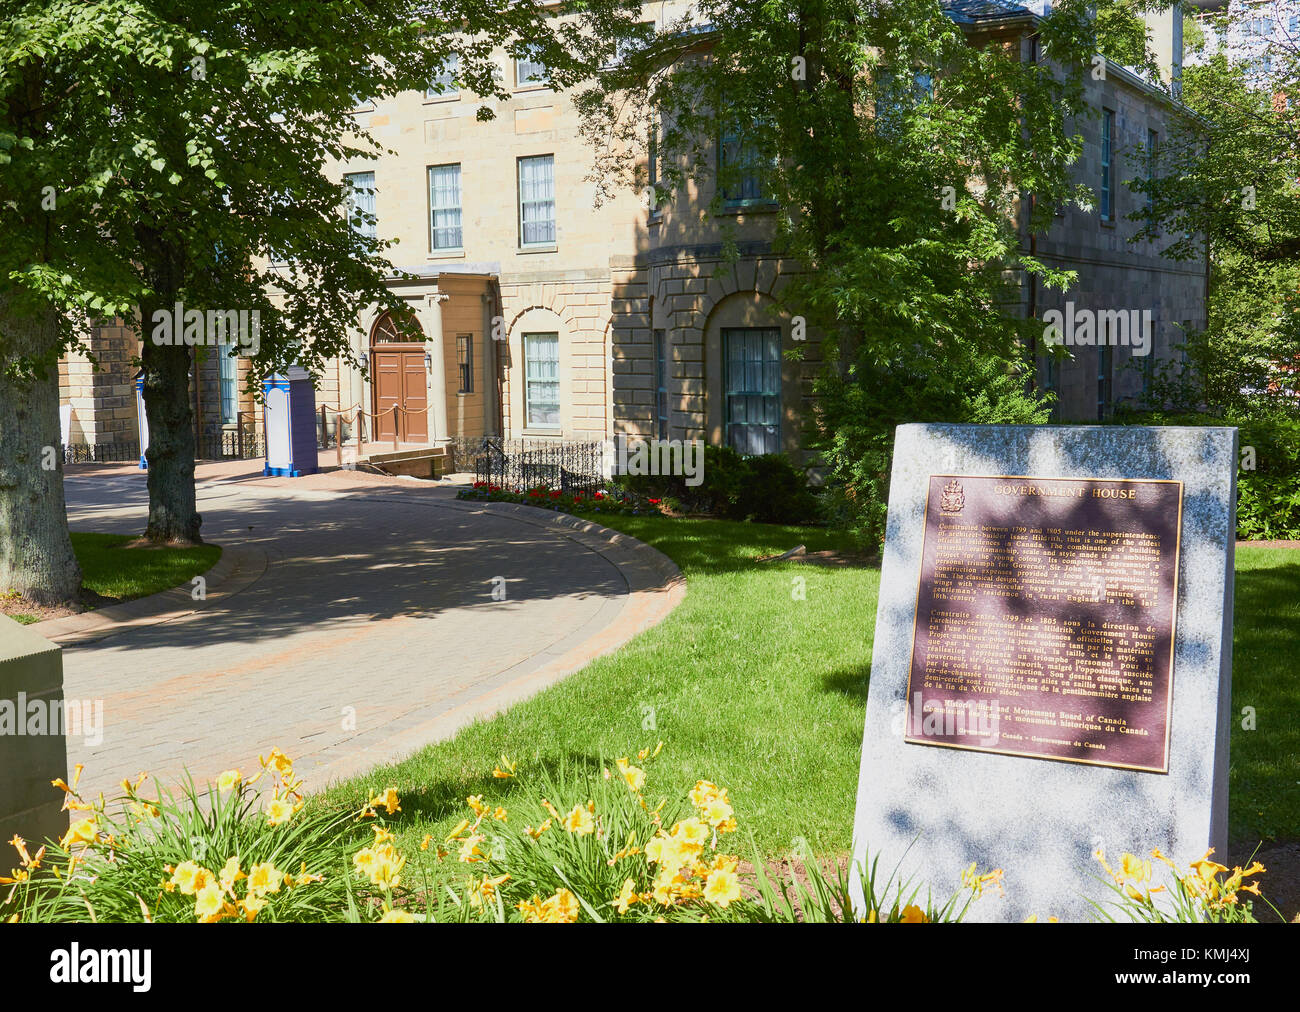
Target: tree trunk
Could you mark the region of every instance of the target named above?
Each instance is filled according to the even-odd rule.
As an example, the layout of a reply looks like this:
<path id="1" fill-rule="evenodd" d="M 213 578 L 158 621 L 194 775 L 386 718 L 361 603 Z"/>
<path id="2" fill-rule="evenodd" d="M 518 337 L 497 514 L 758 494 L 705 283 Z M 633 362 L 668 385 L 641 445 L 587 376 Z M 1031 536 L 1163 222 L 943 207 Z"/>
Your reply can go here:
<path id="1" fill-rule="evenodd" d="M 51 306 L 36 316 L 14 314 L 8 299 L 0 294 L 0 333 L 4 333 L 4 353 L 0 361 L 0 592 L 15 591 L 38 603 L 52 605 L 76 602 L 82 574 L 71 545 L 66 519 L 59 409 L 59 386 L 57 366 L 33 378 L 12 377 L 9 370 L 22 360 L 40 359 L 54 348 L 58 338 L 58 311 Z"/>
<path id="2" fill-rule="evenodd" d="M 155 344 L 152 338 L 153 311 L 157 309 L 170 313 L 173 306 L 142 302 L 143 326 L 143 391 L 149 435 L 148 449 L 145 455 L 148 466 L 149 515 L 145 537 L 154 543 L 191 544 L 200 542 L 201 517 L 196 510 L 195 469 L 196 442 L 189 396 L 190 349 L 183 344 Z"/>

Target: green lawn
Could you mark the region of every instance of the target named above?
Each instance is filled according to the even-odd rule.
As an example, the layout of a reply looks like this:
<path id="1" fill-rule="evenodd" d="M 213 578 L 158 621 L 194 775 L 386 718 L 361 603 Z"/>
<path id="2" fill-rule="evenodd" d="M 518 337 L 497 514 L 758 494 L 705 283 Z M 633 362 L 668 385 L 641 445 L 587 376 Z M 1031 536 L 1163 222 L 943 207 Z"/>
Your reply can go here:
<path id="1" fill-rule="evenodd" d="M 688 597 L 665 621 L 616 652 L 492 720 L 480 722 L 402 762 L 333 788 L 327 799 L 359 805 L 367 788 L 398 787 L 405 817 L 399 843 L 412 855 L 425 832 L 442 837 L 466 814 L 464 799 L 473 793 L 509 807 L 510 782 L 489 775 L 501 753 L 530 766 L 619 757 L 663 739 L 666 751 L 652 767 L 647 796 L 684 792 L 703 777 L 729 788 L 740 824 L 770 856 L 786 853 L 801 836 L 820 854 L 845 854 L 850 844 L 879 575 L 875 568 L 833 568 L 795 563 L 754 564 L 753 558 L 805 543 L 810 551 L 843 546 L 827 531 L 720 521 L 601 516 L 598 521 L 638 537 L 672 557 L 688 579 Z M 1232 839 L 1295 838 L 1300 827 L 1300 721 L 1300 688 L 1292 663 L 1300 642 L 1300 553 L 1277 549 L 1248 549 L 1238 552 L 1237 627 L 1231 784 Z M 1240 709 L 1255 706 L 1259 730 L 1240 730 Z M 806 600 L 793 599 L 794 578 L 804 578 Z"/>
<path id="2" fill-rule="evenodd" d="M 137 539 L 133 536 L 78 532 L 71 532 L 73 548 L 83 573 L 83 589 L 108 600 L 97 603 L 103 606 L 150 595 L 190 581 L 192 577 L 210 569 L 219 559 L 222 549 L 214 544 L 189 547 L 123 547 Z M 39 621 L 38 615 L 17 614 L 10 617 L 23 624 Z"/>
<path id="3" fill-rule="evenodd" d="M 600 516 L 593 519 L 649 542 L 674 559 L 688 579 L 688 596 L 668 618 L 618 651 L 492 720 L 474 725 L 398 765 L 381 769 L 330 792 L 327 797 L 355 803 L 367 786 L 398 786 L 407 820 L 403 843 L 418 842 L 424 832 L 445 833 L 465 814 L 464 799 L 471 794 L 502 798 L 509 783 L 489 776 L 501 753 L 526 764 L 620 757 L 663 739 L 666 748 L 652 767 L 647 795 L 683 792 L 705 777 L 729 788 L 742 833 L 750 828 L 766 852 L 785 852 L 800 835 L 821 852 L 848 847 L 879 573 L 874 569 L 840 569 L 796 563 L 753 564 L 752 558 L 806 544 L 809 551 L 840 547 L 837 537 L 817 530 L 722 521 Z M 794 577 L 804 578 L 806 600 L 793 600 Z"/>
<path id="4" fill-rule="evenodd" d="M 1232 738 L 1229 794 L 1231 839 L 1243 841 L 1300 838 L 1300 679 L 1296 662 L 1300 657 L 1300 550 L 1251 547 L 1237 550 L 1236 575 Z M 1253 707 L 1256 730 L 1243 729 L 1244 707 Z"/>

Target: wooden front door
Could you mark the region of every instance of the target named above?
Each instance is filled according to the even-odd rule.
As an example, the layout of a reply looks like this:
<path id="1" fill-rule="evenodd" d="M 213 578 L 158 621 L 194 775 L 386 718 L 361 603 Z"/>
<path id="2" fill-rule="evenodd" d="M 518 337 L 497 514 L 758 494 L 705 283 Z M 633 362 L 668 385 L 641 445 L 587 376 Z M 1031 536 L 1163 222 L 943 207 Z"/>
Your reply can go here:
<path id="1" fill-rule="evenodd" d="M 398 439 L 403 442 L 427 442 L 429 434 L 427 412 L 428 401 L 426 371 L 424 362 L 425 350 L 421 344 L 404 346 L 373 346 L 371 362 L 376 418 L 375 437 L 379 441 L 392 440 L 394 433 L 393 406 L 397 405 Z"/>

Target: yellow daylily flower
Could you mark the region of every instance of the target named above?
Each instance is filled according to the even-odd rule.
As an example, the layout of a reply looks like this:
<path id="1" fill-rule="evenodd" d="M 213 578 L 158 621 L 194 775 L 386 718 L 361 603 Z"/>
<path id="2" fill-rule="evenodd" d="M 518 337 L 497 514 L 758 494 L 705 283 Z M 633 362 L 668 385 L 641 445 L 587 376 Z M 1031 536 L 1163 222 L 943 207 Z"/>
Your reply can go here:
<path id="1" fill-rule="evenodd" d="M 209 883 L 196 893 L 194 912 L 196 917 L 206 919 L 215 917 L 222 911 L 225 905 L 220 887 L 214 883 Z"/>
<path id="2" fill-rule="evenodd" d="M 741 899 L 741 892 L 738 875 L 733 871 L 724 868 L 720 868 L 711 872 L 708 876 L 703 894 L 705 900 L 720 907 L 726 907 L 732 902 Z"/>
<path id="3" fill-rule="evenodd" d="M 590 810 L 580 805 L 575 805 L 572 811 L 564 818 L 562 823 L 566 831 L 578 836 L 589 835 L 595 832 L 595 819 Z"/>
<path id="4" fill-rule="evenodd" d="M 223 891 L 231 892 L 236 882 L 247 877 L 240 869 L 238 855 L 230 857 L 219 873 L 219 883 Z"/>
<path id="5" fill-rule="evenodd" d="M 645 781 L 645 774 L 644 770 L 633 765 L 625 757 L 615 760 L 620 773 L 630 789 L 637 792 L 643 788 Z"/>
<path id="6" fill-rule="evenodd" d="M 247 876 L 247 889 L 249 894 L 263 898 L 266 894 L 279 892 L 284 876 L 275 868 L 273 862 L 268 861 L 253 865 Z"/>
<path id="7" fill-rule="evenodd" d="M 634 880 L 629 878 L 625 880 L 621 890 L 617 897 L 613 901 L 619 914 L 621 915 L 625 914 L 631 905 L 637 902 L 638 898 L 635 888 L 635 884 Z"/>
<path id="8" fill-rule="evenodd" d="M 96 819 L 92 818 L 78 820 L 72 823 L 60 841 L 60 846 L 66 850 L 72 845 L 93 843 L 97 837 Z"/>

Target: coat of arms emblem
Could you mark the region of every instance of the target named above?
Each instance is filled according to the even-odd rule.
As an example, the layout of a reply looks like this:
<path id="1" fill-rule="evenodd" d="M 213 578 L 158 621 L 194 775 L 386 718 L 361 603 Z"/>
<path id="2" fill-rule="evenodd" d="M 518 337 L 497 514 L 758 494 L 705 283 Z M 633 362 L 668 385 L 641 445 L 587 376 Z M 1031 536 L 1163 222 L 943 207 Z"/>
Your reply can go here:
<path id="1" fill-rule="evenodd" d="M 956 514 L 961 512 L 964 507 L 964 493 L 963 488 L 959 481 L 953 479 L 943 489 L 940 506 L 943 513 L 948 514 Z"/>

